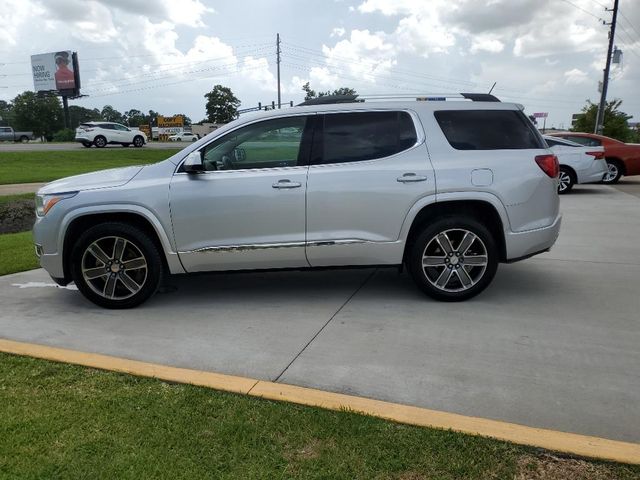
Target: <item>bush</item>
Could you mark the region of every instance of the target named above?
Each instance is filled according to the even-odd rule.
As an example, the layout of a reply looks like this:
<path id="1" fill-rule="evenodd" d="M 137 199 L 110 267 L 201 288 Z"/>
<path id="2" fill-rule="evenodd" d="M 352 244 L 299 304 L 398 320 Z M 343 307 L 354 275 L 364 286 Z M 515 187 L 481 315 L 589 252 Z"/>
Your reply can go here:
<path id="1" fill-rule="evenodd" d="M 75 131 L 72 129 L 67 129 L 69 128 L 60 130 L 53 134 L 52 141 L 57 142 L 66 142 L 73 141 L 75 137 Z"/>

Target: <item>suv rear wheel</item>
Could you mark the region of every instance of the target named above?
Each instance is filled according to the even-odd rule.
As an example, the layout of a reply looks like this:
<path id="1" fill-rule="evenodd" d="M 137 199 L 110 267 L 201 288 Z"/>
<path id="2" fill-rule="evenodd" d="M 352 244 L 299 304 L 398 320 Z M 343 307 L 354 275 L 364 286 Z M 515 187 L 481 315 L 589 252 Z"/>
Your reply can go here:
<path id="1" fill-rule="evenodd" d="M 97 305 L 108 308 L 118 309 L 135 307 L 151 297 L 158 289 L 163 272 L 163 265 L 158 248 L 146 233 L 128 224 L 113 222 L 96 225 L 88 229 L 73 246 L 71 256 L 71 269 L 74 282 L 84 296 Z"/>
<path id="2" fill-rule="evenodd" d="M 407 259 L 407 267 L 418 287 L 431 297 L 443 301 L 462 301 L 477 295 L 487 287 L 495 275 L 499 259 L 495 240 L 489 231 L 480 223 L 473 218 L 461 217 L 443 217 L 430 224 L 418 235 L 410 249 Z"/>

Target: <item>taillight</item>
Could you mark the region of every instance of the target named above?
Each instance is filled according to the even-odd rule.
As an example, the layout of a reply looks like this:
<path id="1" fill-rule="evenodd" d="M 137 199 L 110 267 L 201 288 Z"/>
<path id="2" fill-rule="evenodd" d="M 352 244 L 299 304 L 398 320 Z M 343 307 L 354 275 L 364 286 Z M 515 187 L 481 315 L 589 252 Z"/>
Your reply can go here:
<path id="1" fill-rule="evenodd" d="M 552 178 L 558 177 L 559 173 L 559 164 L 558 160 L 556 156 L 552 154 L 547 154 L 545 155 L 540 155 L 535 157 L 535 161 L 544 172 L 547 175 Z"/>
<path id="2" fill-rule="evenodd" d="M 600 159 L 604 159 L 605 155 L 603 151 L 594 151 L 592 152 L 586 152 L 587 155 L 591 155 L 595 157 L 593 158 L 598 160 Z"/>

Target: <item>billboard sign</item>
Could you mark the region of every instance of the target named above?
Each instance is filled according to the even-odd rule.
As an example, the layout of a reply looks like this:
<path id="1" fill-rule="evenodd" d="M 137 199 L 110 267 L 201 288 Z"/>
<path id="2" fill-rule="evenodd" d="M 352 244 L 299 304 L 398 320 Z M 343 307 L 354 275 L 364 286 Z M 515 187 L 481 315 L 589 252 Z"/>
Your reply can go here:
<path id="1" fill-rule="evenodd" d="M 69 51 L 60 51 L 31 56 L 31 62 L 34 85 L 35 92 L 46 91 L 57 91 L 63 95 L 77 95 L 80 87 L 77 57 L 76 53 Z"/>
<path id="2" fill-rule="evenodd" d="M 167 140 L 168 136 L 183 132 L 184 127 L 184 117 L 181 115 L 177 115 L 170 117 L 159 116 L 157 118 L 158 132 L 160 141 L 164 141 Z"/>
<path id="3" fill-rule="evenodd" d="M 534 118 L 547 118 L 548 116 L 548 112 L 538 112 L 533 114 Z"/>

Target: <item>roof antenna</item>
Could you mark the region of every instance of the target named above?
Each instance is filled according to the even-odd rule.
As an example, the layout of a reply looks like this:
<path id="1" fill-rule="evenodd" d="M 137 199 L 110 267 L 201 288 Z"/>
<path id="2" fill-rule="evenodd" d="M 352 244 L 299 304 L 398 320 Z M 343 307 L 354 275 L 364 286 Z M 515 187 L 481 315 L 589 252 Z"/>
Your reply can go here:
<path id="1" fill-rule="evenodd" d="M 488 93 L 489 94 L 491 94 L 493 90 L 497 83 L 497 81 L 496 81 L 491 88 Z"/>

